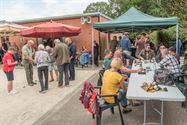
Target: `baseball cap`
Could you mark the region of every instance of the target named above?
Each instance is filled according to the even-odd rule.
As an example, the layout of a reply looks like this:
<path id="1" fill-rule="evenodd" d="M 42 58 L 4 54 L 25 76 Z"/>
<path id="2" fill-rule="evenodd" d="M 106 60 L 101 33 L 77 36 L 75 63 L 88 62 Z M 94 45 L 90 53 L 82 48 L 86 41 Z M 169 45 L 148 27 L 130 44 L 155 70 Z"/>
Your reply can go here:
<path id="1" fill-rule="evenodd" d="M 170 46 L 169 51 L 176 52 L 176 48 L 175 47 L 171 47 Z"/>

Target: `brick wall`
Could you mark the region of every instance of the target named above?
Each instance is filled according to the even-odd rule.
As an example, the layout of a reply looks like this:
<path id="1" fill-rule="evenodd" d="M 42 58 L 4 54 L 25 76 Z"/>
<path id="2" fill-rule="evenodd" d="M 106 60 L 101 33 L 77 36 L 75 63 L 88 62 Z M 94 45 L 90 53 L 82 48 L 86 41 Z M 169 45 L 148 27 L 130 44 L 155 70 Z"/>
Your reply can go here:
<path id="1" fill-rule="evenodd" d="M 74 42 L 75 42 L 77 46 L 77 50 L 80 51 L 81 51 L 82 46 L 86 46 L 86 48 L 90 51 L 91 51 L 92 43 L 92 24 L 93 23 L 96 22 L 100 22 L 109 20 L 101 16 L 94 16 L 92 17 L 91 17 L 92 23 L 91 23 L 90 24 L 84 23 L 86 24 L 81 24 L 80 16 L 79 18 L 66 19 L 58 20 L 54 20 L 57 22 L 69 25 L 81 27 L 82 31 L 78 36 L 71 37 Z M 101 51 L 105 51 L 104 50 L 106 47 L 107 35 L 104 33 L 99 33 L 99 31 L 95 30 L 94 31 L 94 40 L 96 40 L 101 46 Z M 29 38 L 18 36 L 13 36 L 9 38 L 11 43 L 16 43 L 20 49 Z M 34 23 L 22 23 L 22 25 L 30 27 L 44 22 L 36 22 Z M 35 38 L 31 38 L 35 41 L 37 40 Z M 36 44 L 35 47 L 37 46 Z"/>

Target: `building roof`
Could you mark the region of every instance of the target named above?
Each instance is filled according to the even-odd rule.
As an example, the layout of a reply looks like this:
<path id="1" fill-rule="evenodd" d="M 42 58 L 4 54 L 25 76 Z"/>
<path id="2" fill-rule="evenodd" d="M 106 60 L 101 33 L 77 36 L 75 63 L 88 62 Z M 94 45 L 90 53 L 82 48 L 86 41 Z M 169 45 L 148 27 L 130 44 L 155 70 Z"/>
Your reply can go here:
<path id="1" fill-rule="evenodd" d="M 95 12 L 97 13 L 90 13 L 76 14 L 66 15 L 60 16 L 56 16 L 46 17 L 40 18 L 30 19 L 22 20 L 12 21 L 15 23 L 29 23 L 40 22 L 53 20 L 56 21 L 54 20 L 66 19 L 70 19 L 82 17 L 89 16 L 94 16 L 92 17 L 97 16 L 101 16 L 107 19 L 112 20 L 111 18 L 99 12 Z"/>

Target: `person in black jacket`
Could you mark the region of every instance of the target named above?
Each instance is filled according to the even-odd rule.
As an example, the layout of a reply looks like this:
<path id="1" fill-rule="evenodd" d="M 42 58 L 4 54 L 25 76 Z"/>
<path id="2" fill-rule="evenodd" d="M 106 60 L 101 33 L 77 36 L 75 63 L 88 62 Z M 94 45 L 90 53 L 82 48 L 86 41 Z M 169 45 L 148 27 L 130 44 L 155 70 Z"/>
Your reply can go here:
<path id="1" fill-rule="evenodd" d="M 94 64 L 97 66 L 99 66 L 98 60 L 99 52 L 99 46 L 97 42 L 95 40 L 94 43 Z"/>

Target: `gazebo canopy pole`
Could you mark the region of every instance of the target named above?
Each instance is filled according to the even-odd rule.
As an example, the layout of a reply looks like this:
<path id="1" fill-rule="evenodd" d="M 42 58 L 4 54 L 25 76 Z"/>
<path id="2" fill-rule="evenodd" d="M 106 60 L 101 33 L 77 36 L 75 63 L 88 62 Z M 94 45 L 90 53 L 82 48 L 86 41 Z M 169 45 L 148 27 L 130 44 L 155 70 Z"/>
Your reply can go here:
<path id="1" fill-rule="evenodd" d="M 107 45 L 107 49 L 110 49 L 110 45 L 109 47 L 110 43 L 110 33 L 108 32 Z"/>
<path id="2" fill-rule="evenodd" d="M 92 25 L 92 68 L 94 68 L 94 30 Z"/>
<path id="3" fill-rule="evenodd" d="M 179 50 L 179 48 L 178 44 L 180 43 L 178 43 L 179 37 L 179 28 L 177 23 L 176 28 L 176 53 L 178 56 L 179 52 L 178 54 Z"/>

